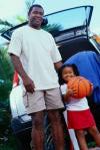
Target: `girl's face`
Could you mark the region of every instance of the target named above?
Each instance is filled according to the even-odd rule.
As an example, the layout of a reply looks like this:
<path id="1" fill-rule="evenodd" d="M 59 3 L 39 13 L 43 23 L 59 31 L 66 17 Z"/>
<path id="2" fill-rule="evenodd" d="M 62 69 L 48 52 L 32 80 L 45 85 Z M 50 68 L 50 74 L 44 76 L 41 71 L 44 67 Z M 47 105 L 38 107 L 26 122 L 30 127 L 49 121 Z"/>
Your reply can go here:
<path id="1" fill-rule="evenodd" d="M 70 67 L 65 67 L 62 72 L 62 77 L 65 82 L 68 82 L 72 77 L 76 76 L 74 73 L 73 68 L 69 66 Z"/>

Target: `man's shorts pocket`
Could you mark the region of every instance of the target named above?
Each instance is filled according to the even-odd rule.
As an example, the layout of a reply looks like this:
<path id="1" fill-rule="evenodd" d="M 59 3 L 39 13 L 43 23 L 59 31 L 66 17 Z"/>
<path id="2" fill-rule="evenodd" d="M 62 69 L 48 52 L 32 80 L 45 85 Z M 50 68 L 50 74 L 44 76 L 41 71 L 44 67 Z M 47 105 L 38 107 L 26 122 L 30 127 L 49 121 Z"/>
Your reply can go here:
<path id="1" fill-rule="evenodd" d="M 28 93 L 25 91 L 23 91 L 23 102 L 25 107 L 28 107 L 29 105 Z"/>

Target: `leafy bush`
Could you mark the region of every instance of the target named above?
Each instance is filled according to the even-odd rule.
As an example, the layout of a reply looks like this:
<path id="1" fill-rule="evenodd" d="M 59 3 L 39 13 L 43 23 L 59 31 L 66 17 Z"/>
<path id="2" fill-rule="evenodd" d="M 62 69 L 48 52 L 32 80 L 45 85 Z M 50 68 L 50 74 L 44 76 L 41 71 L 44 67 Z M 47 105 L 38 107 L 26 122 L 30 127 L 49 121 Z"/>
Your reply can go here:
<path id="1" fill-rule="evenodd" d="M 11 133 L 10 122 L 10 117 L 9 100 L 9 94 L 11 90 L 12 85 L 13 69 L 12 63 L 11 63 L 9 55 L 7 53 L 7 48 L 2 47 L 1 49 L 0 47 L 0 149 L 5 150 L 9 149 L 7 148 L 8 147 L 4 148 L 5 147 L 5 143 L 7 144 L 12 137 L 11 135 L 10 137 Z"/>

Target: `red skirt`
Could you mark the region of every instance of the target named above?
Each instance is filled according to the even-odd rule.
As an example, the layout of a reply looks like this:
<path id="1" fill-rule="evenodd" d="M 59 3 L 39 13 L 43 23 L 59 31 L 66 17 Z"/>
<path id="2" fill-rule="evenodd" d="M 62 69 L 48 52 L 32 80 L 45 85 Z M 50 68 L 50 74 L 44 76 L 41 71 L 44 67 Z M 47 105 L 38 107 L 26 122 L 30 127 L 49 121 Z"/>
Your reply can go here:
<path id="1" fill-rule="evenodd" d="M 92 114 L 90 110 L 91 109 L 86 109 L 88 110 L 77 111 L 73 111 L 67 110 L 67 114 L 68 124 L 68 128 L 71 129 L 83 129 L 88 128 L 92 126 L 96 126 L 96 124 Z"/>

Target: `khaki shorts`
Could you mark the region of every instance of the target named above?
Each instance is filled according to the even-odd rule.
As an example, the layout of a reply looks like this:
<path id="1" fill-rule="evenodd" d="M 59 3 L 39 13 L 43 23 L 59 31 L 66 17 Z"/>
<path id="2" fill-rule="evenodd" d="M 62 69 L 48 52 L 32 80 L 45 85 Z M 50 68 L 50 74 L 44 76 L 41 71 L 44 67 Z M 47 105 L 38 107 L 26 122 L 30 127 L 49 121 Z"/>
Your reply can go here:
<path id="1" fill-rule="evenodd" d="M 43 90 L 39 91 L 35 91 L 33 94 L 29 93 L 24 93 L 23 98 L 24 104 L 28 114 L 29 114 L 40 111 L 44 110 L 48 110 L 53 109 L 51 110 L 57 109 L 64 108 L 64 105 L 62 101 L 60 89 L 58 88 L 53 88 L 55 89 Z"/>

